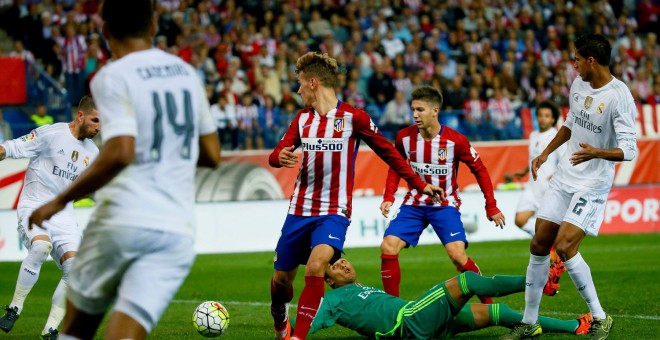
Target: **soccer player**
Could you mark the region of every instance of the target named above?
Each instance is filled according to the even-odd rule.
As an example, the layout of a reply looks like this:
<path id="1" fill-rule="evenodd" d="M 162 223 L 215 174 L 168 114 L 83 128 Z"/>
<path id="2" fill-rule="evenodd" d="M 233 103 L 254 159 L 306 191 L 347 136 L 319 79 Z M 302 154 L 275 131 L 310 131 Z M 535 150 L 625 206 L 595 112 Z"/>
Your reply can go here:
<path id="1" fill-rule="evenodd" d="M 436 339 L 451 338 L 456 334 L 493 326 L 513 327 L 522 319 L 522 315 L 503 304 L 466 304 L 473 295 L 501 296 L 524 291 L 526 279 L 522 276 L 503 276 L 483 277 L 468 271 L 435 286 L 416 300 L 408 301 L 388 294 L 379 289 L 362 285 L 357 281 L 356 272 L 349 261 L 342 258 L 326 268 L 325 282 L 334 289 L 326 294 L 313 323 L 310 333 L 339 324 L 370 338 L 386 337 L 412 339 Z M 546 317 L 538 318 L 545 328 L 552 331 L 576 334 L 586 334 L 591 324 L 591 316 L 586 314 L 574 320 L 562 320 Z"/>
<path id="2" fill-rule="evenodd" d="M 109 305 L 114 304 L 104 339 L 144 339 L 153 328 L 188 274 L 194 260 L 194 177 L 197 164 L 216 167 L 220 160 L 220 147 L 203 86 L 194 69 L 179 58 L 152 47 L 157 25 L 152 0 L 113 0 L 103 2 L 101 13 L 104 23 L 103 32 L 109 44 L 114 60 L 102 68 L 92 80 L 91 87 L 104 128 L 102 138 L 104 145 L 96 161 L 66 190 L 51 201 L 33 212 L 29 222 L 35 228 L 49 228 L 47 220 L 67 203 L 97 190 L 97 207 L 83 236 L 78 257 L 71 273 L 66 316 L 63 323 L 61 339 L 92 339 Z"/>
<path id="3" fill-rule="evenodd" d="M 443 199 L 442 189 L 426 183 L 413 172 L 392 146 L 379 132 L 367 113 L 338 100 L 334 90 L 338 72 L 337 61 L 326 54 L 310 52 L 298 58 L 296 66 L 300 87 L 298 91 L 305 106 L 294 118 L 285 134 L 269 157 L 269 164 L 274 167 L 293 168 L 299 160 L 293 150 L 302 145 L 302 156 L 300 170 L 290 202 L 290 206 L 276 248 L 273 277 L 271 281 L 271 310 L 278 339 L 290 337 L 290 328 L 288 324 L 288 304 L 293 298 L 293 283 L 299 264 L 305 264 L 305 287 L 300 296 L 297 315 L 298 325 L 294 338 L 305 339 L 324 293 L 324 277 L 325 268 L 332 258 L 341 253 L 351 214 L 355 159 L 361 139 L 365 141 L 379 156 L 420 192 L 423 192 L 437 200 Z"/>
<path id="4" fill-rule="evenodd" d="M 573 82 L 570 92 L 570 109 L 567 119 L 555 137 L 540 155 L 532 161 L 531 169 L 534 179 L 538 177 L 540 168 L 548 159 L 550 154 L 563 144 L 569 142 L 566 150 L 543 198 L 544 203 L 537 213 L 536 232 L 529 247 L 531 253 L 526 276 L 525 311 L 522 323 L 503 339 L 519 339 L 531 337 L 542 333 L 542 327 L 537 321 L 542 292 L 549 270 L 549 253 L 553 243 L 572 280 L 591 311 L 594 321 L 590 331 L 591 339 L 607 339 L 613 322 L 611 316 L 607 315 L 600 304 L 589 267 L 578 252 L 579 246 L 586 235 L 597 236 L 602 221 L 607 198 L 614 179 L 614 161 L 631 161 L 636 155 L 636 132 L 634 120 L 635 105 L 633 97 L 625 84 L 612 76 L 609 69 L 611 46 L 606 38 L 597 34 L 587 34 L 575 40 L 575 68 L 580 75 Z"/>
<path id="5" fill-rule="evenodd" d="M 530 175 L 516 209 L 515 222 L 516 226 L 534 237 L 536 220 L 534 216 L 539 207 L 550 180 L 556 169 L 560 158 L 566 150 L 566 146 L 562 145 L 554 152 L 550 154 L 544 168 L 539 170 L 536 181 Z M 531 133 L 529 137 L 529 164 L 524 169 L 509 176 L 519 179 L 528 174 L 532 160 L 540 155 L 557 133 L 556 124 L 560 113 L 559 108 L 552 102 L 547 100 L 537 104 L 536 113 L 539 130 Z M 548 280 L 544 288 L 544 294 L 552 296 L 558 292 L 559 287 L 558 280 L 566 269 L 563 263 L 556 254 L 555 249 L 551 248 L 551 265 Z"/>
<path id="6" fill-rule="evenodd" d="M 428 224 L 432 226 L 443 244 L 448 255 L 459 272 L 471 271 L 480 274 L 480 270 L 476 264 L 466 253 L 467 241 L 459 210 L 461 203 L 457 190 L 458 186 L 457 178 L 459 162 L 466 164 L 474 175 L 485 197 L 487 218 L 502 228 L 505 223 L 505 218 L 497 207 L 492 184 L 487 170 L 476 151 L 470 144 L 466 137 L 452 129 L 439 123 L 438 116 L 443 100 L 442 95 L 435 89 L 429 86 L 420 86 L 413 91 L 411 103 L 415 124 L 399 131 L 395 141 L 396 148 L 403 158 L 409 160 L 409 166 L 422 179 L 444 189 L 446 200 L 438 203 L 412 186 L 407 193 L 400 208 L 385 231 L 381 247 L 381 273 L 385 292 L 395 296 L 399 296 L 401 276 L 398 254 L 405 247 L 416 246 L 421 234 Z M 390 170 L 387 177 L 386 188 L 380 209 L 385 218 L 389 214 L 400 179 L 397 173 Z M 493 303 L 489 297 L 479 297 L 483 303 Z"/>
<path id="7" fill-rule="evenodd" d="M 41 267 L 50 254 L 62 272 L 62 277 L 53 295 L 51 309 L 45 326 L 42 332 L 42 337 L 48 339 L 56 336 L 58 327 L 64 316 L 66 299 L 64 295 L 69 281 L 69 274 L 81 240 L 81 235 L 71 201 L 64 206 L 63 210 L 45 223 L 46 229 L 28 229 L 28 219 L 33 210 L 50 200 L 66 188 L 88 168 L 99 152 L 98 148 L 91 139 L 99 132 L 100 122 L 94 102 L 91 97 L 85 96 L 80 101 L 75 119 L 69 123 L 58 123 L 42 126 L 19 138 L 6 141 L 0 145 L 0 160 L 7 158 L 30 158 L 22 191 L 17 205 L 18 231 L 24 245 L 28 251 L 28 256 L 22 261 L 12 301 L 5 309 L 6 313 L 0 319 L 0 329 L 8 333 L 22 312 L 25 299 L 38 280 Z"/>

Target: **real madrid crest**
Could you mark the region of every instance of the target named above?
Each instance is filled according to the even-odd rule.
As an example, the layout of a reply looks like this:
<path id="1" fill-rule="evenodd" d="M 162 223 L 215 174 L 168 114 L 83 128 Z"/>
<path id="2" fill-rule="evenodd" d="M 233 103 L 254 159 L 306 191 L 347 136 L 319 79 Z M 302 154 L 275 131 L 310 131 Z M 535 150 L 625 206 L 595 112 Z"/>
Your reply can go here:
<path id="1" fill-rule="evenodd" d="M 446 161 L 447 157 L 447 149 L 445 148 L 439 148 L 438 153 L 438 157 L 440 161 Z"/>
<path id="2" fill-rule="evenodd" d="M 71 158 L 72 162 L 76 162 L 78 159 L 79 155 L 78 151 L 75 151 L 75 149 L 72 153 Z"/>
<path id="3" fill-rule="evenodd" d="M 591 106 L 593 102 L 593 98 L 591 96 L 587 96 L 585 99 L 584 105 L 585 109 L 589 109 Z"/>
<path id="4" fill-rule="evenodd" d="M 597 113 L 601 114 L 604 113 L 605 108 L 605 104 L 604 103 L 600 103 L 600 104 L 597 108 Z"/>
<path id="5" fill-rule="evenodd" d="M 334 129 L 337 132 L 342 132 L 344 129 L 345 124 L 344 119 L 345 118 L 335 118 L 333 123 Z"/>

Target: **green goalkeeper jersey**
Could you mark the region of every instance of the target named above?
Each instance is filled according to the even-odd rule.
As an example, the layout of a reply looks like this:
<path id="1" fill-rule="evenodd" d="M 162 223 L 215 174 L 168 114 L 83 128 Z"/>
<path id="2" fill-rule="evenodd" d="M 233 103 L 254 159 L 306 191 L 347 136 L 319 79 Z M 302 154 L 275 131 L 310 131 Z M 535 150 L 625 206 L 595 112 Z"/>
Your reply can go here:
<path id="1" fill-rule="evenodd" d="M 388 294 L 381 290 L 376 288 L 365 286 L 359 283 L 354 283 L 333 290 L 326 293 L 310 329 L 310 334 L 324 328 L 330 327 L 337 324 L 356 331 L 365 336 L 372 337 L 390 332 L 399 325 L 398 319 L 400 310 L 410 302 Z"/>

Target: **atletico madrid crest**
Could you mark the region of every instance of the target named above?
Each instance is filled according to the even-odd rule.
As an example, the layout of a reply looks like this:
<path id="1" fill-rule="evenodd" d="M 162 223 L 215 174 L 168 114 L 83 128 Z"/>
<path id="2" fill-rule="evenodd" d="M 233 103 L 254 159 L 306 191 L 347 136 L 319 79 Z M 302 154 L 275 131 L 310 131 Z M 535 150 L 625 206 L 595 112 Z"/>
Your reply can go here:
<path id="1" fill-rule="evenodd" d="M 438 151 L 438 157 L 440 161 L 446 161 L 447 157 L 447 149 L 445 148 L 440 148 Z"/>
<path id="2" fill-rule="evenodd" d="M 335 118 L 334 121 L 333 126 L 334 124 L 334 130 L 337 132 L 342 132 L 344 129 L 345 123 L 344 118 Z"/>

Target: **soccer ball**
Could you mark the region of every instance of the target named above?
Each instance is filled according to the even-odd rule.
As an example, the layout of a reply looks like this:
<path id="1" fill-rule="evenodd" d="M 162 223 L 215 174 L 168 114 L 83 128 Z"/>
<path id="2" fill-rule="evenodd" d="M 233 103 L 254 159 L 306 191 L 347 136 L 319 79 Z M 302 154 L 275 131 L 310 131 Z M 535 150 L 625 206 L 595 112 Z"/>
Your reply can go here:
<path id="1" fill-rule="evenodd" d="M 217 337 L 224 333 L 229 325 L 230 319 L 227 309 L 218 302 L 212 301 L 206 301 L 199 305 L 195 310 L 192 316 L 192 323 L 194 328 L 204 337 Z"/>

